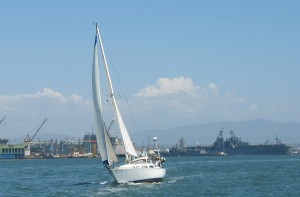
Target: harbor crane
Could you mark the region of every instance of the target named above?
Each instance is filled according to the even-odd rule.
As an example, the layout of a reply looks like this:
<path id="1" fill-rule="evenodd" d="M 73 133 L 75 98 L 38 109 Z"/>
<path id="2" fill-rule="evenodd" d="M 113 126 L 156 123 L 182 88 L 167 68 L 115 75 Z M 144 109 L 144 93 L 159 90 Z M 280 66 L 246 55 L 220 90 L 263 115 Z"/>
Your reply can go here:
<path id="1" fill-rule="evenodd" d="M 8 144 L 6 143 L 10 140 L 8 139 L 6 139 L 0 138 L 0 144 Z M 0 121 L 0 125 L 5 121 L 3 120 L 7 117 L 5 115 Z"/>
<path id="2" fill-rule="evenodd" d="M 0 126 L 6 117 L 5 115 L 0 121 Z"/>
<path id="3" fill-rule="evenodd" d="M 41 124 L 35 132 L 33 136 L 31 137 L 30 138 L 29 133 L 27 134 L 24 140 L 24 143 L 28 143 L 32 142 L 32 141 L 34 138 L 38 133 L 41 129 L 47 120 L 49 118 L 45 118 Z"/>

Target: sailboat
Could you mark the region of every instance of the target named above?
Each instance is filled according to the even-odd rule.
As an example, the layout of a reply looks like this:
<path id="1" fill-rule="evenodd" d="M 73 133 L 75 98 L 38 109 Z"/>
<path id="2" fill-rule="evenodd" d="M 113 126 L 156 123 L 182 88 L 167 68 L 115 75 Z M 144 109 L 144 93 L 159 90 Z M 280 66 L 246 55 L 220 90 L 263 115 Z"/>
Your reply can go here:
<path id="1" fill-rule="evenodd" d="M 159 182 L 165 177 L 166 171 L 163 167 L 165 160 L 160 154 L 157 145 L 157 138 L 153 138 L 154 143 L 155 141 L 156 154 L 148 157 L 147 153 L 140 156 L 137 153 L 124 122 L 117 103 L 114 92 L 103 46 L 99 28 L 96 23 L 96 33 L 94 47 L 92 78 L 92 83 L 93 99 L 95 114 L 95 122 L 97 142 L 98 147 L 103 164 L 113 178 L 117 183 L 142 182 Z M 116 121 L 124 142 L 125 152 L 125 162 L 120 165 L 111 143 L 109 137 L 108 130 L 105 125 L 102 105 L 100 85 L 100 72 L 98 56 L 98 42 L 100 47 L 102 56 L 103 64 L 105 72 L 110 98 Z"/>

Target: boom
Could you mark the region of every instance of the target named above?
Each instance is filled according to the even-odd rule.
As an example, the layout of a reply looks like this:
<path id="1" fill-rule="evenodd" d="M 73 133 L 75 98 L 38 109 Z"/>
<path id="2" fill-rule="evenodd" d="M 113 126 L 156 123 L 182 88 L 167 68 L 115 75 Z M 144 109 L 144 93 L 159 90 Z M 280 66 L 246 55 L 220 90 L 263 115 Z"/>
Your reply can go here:
<path id="1" fill-rule="evenodd" d="M 24 141 L 27 142 L 32 142 L 32 141 L 34 138 L 38 133 L 41 129 L 47 120 L 49 118 L 45 118 L 34 134 L 30 139 L 29 134 L 27 134 Z"/>

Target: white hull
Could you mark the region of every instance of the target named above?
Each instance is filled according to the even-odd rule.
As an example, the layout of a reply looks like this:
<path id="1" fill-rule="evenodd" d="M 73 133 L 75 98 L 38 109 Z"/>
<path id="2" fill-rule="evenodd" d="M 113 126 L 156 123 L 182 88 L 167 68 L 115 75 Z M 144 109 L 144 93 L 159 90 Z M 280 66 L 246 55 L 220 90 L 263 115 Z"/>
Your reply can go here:
<path id="1" fill-rule="evenodd" d="M 158 167 L 151 168 L 147 168 L 135 165 L 129 165 L 124 165 L 110 169 L 110 172 L 113 177 L 117 183 L 122 183 L 135 182 L 133 183 L 140 182 L 157 182 L 162 181 L 166 173 L 166 170 L 162 168 Z"/>

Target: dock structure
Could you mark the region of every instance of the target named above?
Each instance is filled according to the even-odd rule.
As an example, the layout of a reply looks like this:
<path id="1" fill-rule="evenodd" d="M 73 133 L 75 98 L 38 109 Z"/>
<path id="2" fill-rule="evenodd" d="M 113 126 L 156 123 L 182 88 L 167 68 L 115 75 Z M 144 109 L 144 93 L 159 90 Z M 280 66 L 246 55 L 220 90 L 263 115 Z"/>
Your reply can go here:
<path id="1" fill-rule="evenodd" d="M 26 140 L 21 144 L 6 144 L 0 143 L 0 159 L 33 159 L 56 158 L 80 158 L 85 157 L 92 158 L 98 156 L 98 152 L 96 136 L 94 133 L 86 133 L 82 139 L 75 139 L 53 140 L 53 139 L 45 141 L 32 141 L 34 140 L 26 141 Z M 118 156 L 123 157 L 125 153 L 124 142 L 116 137 L 110 137 L 111 142 L 112 140 L 113 147 L 117 155 Z"/>
<path id="2" fill-rule="evenodd" d="M 20 159 L 24 158 L 24 144 L 6 144 L 0 144 L 0 159 Z"/>

